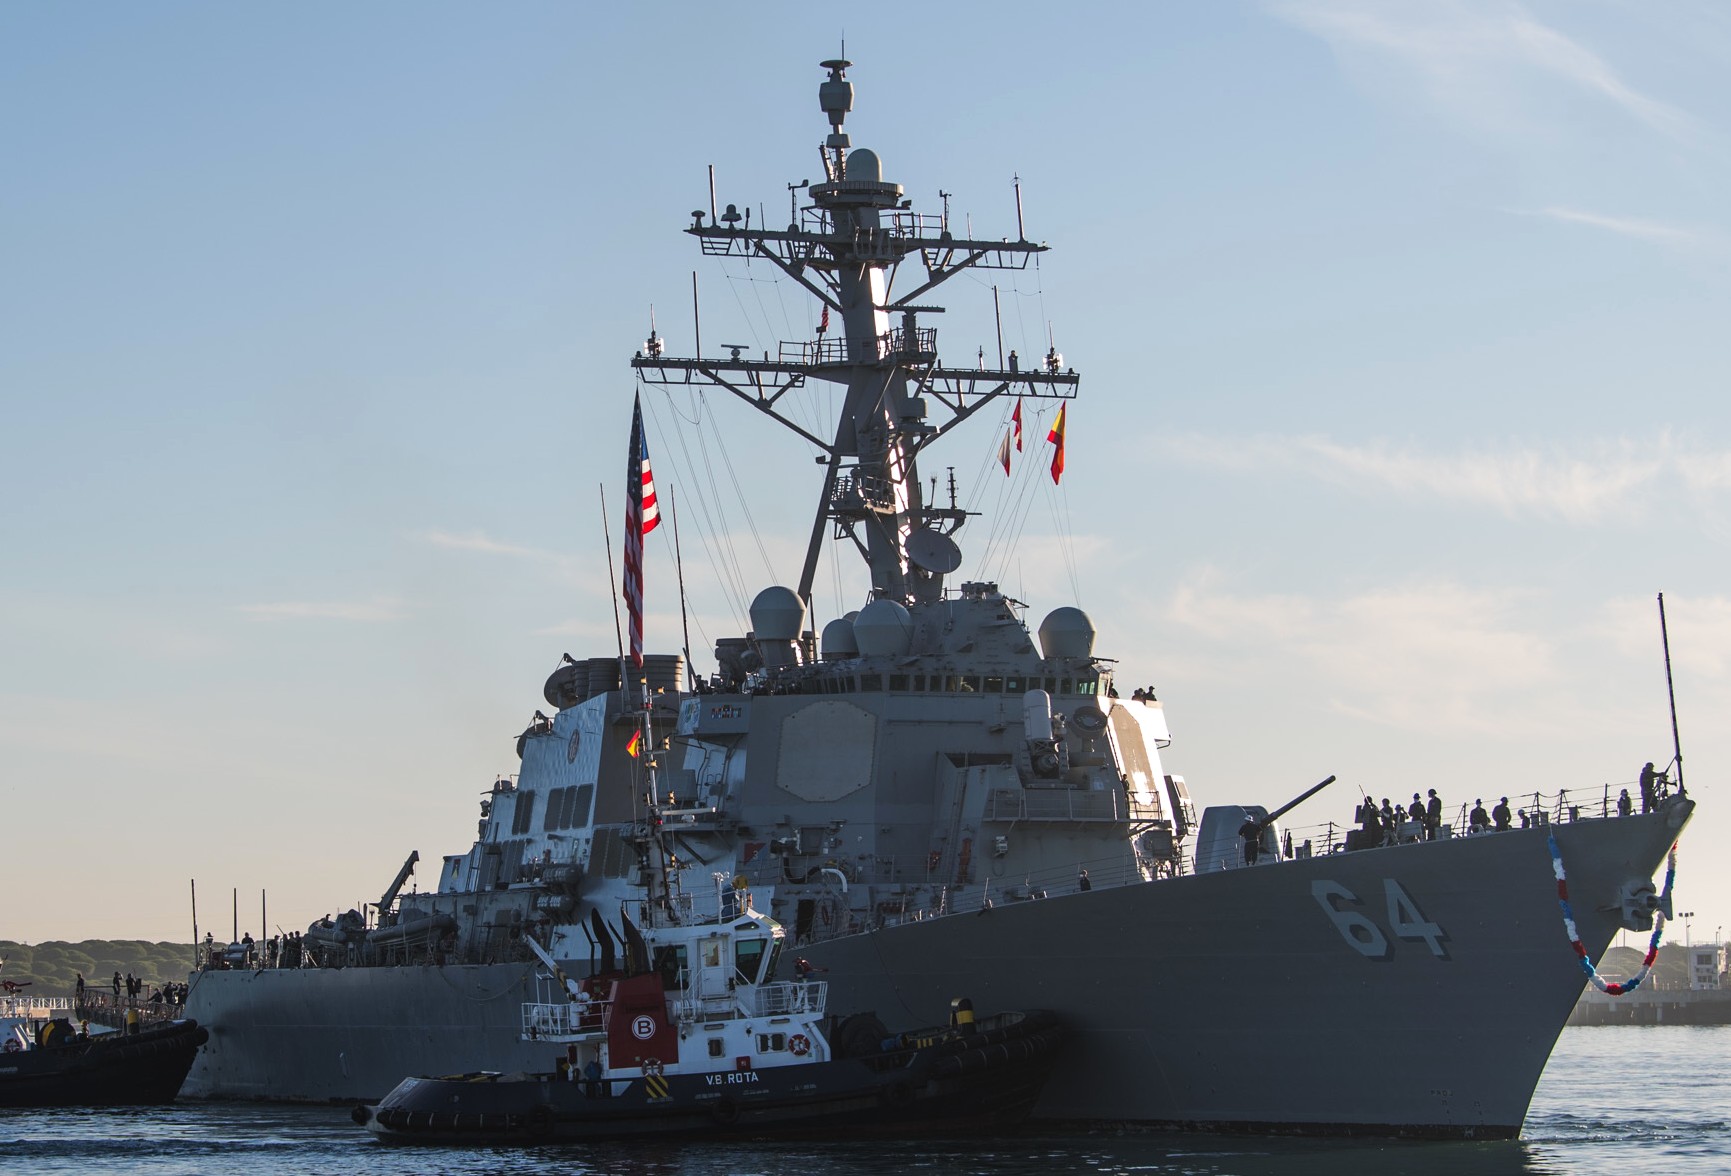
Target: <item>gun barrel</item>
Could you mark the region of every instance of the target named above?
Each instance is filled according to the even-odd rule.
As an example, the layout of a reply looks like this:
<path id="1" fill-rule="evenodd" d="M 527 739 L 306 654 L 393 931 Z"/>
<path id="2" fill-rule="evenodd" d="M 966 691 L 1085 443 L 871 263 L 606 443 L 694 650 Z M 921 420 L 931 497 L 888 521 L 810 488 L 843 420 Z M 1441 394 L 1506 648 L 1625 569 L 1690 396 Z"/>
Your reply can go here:
<path id="1" fill-rule="evenodd" d="M 1262 823 L 1266 825 L 1271 823 L 1311 797 L 1336 780 L 1336 776 L 1331 775 L 1268 815 Z"/>

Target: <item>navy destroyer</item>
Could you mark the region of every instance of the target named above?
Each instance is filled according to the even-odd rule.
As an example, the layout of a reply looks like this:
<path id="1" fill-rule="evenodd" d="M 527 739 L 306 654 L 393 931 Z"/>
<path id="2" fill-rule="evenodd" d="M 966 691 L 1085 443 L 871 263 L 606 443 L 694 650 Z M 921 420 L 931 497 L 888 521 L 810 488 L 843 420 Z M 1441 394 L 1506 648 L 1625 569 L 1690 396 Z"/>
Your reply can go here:
<path id="1" fill-rule="evenodd" d="M 1085 612 L 1058 606 L 1031 628 L 1023 605 L 984 579 L 956 583 L 966 511 L 917 472 L 928 449 L 989 408 L 1008 429 L 1012 402 L 1068 403 L 1079 378 L 1059 357 L 949 367 L 939 358 L 933 292 L 956 274 L 1024 267 L 1046 247 L 1024 238 L 980 239 L 914 204 L 843 128 L 854 96 L 840 60 L 824 62 L 822 180 L 793 185 L 789 224 L 774 228 L 729 205 L 694 213 L 686 229 L 705 255 L 772 264 L 822 305 L 820 332 L 770 353 L 673 356 L 655 331 L 631 362 L 643 387 L 674 398 L 719 388 L 797 433 L 821 454 L 822 478 L 801 578 L 755 597 L 750 632 L 717 640 L 713 673 L 696 675 L 682 655 L 631 654 L 563 660 L 543 687 L 549 705 L 520 737 L 521 772 L 490 785 L 472 847 L 442 859 L 436 890 L 404 895 L 413 854 L 376 905 L 316 925 L 253 966 L 204 969 L 194 976 L 187 1010 L 212 1032 L 185 1090 L 189 1095 L 373 1102 L 409 1075 L 550 1067 L 547 1048 L 525 1040 L 519 1010 L 535 997 L 537 948 L 579 970 L 616 936 L 622 903 L 660 871 L 685 869 L 752 893 L 814 967 L 827 968 L 834 1006 L 874 1009 L 892 1031 L 943 1021 L 951 996 L 966 991 L 983 1007 L 1054 1009 L 1071 1041 L 1036 1110 L 1044 1117 L 1232 1129 L 1506 1137 L 1517 1133 L 1547 1057 L 1583 986 L 1582 969 L 1622 928 L 1650 929 L 1663 903 L 1652 878 L 1694 808 L 1685 795 L 1656 795 L 1652 812 L 1600 820 L 1560 801 L 1531 804 L 1518 829 L 1472 831 L 1443 824 L 1295 844 L 1277 809 L 1217 803 L 1198 816 L 1183 780 L 1161 764 L 1170 738 L 1161 702 L 1142 689 L 1123 700 Z M 819 625 L 810 608 L 819 559 L 831 541 L 864 557 L 871 587 L 859 609 Z M 627 578 L 637 573 L 655 505 L 639 423 L 632 433 Z M 817 431 L 783 410 L 807 383 L 836 389 L 838 417 Z M 1576 921 L 1566 930 L 1556 899 L 1565 860 Z M 645 796 L 652 760 L 664 795 Z"/>

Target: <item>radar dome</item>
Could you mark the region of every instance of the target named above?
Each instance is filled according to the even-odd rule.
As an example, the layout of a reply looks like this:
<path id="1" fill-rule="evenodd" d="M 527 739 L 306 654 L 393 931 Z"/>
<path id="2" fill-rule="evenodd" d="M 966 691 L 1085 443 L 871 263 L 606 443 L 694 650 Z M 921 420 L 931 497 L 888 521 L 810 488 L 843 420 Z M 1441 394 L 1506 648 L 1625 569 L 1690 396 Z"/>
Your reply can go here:
<path id="1" fill-rule="evenodd" d="M 799 637 L 805 616 L 805 606 L 794 591 L 783 586 L 773 586 L 763 590 L 754 598 L 749 611 L 755 637 L 760 641 L 793 641 Z"/>
<path id="2" fill-rule="evenodd" d="M 847 180 L 882 183 L 882 165 L 876 153 L 868 148 L 860 148 L 855 150 L 847 157 L 846 176 Z"/>
<path id="3" fill-rule="evenodd" d="M 912 619 L 907 609 L 897 601 L 880 599 L 867 604 L 853 624 L 854 634 L 860 653 L 867 656 L 880 655 L 898 655 L 907 653 L 911 645 L 913 633 Z"/>
<path id="4" fill-rule="evenodd" d="M 821 636 L 821 655 L 826 660 L 838 660 L 858 656 L 859 650 L 853 626 L 850 620 L 843 618 L 838 618 L 826 623 Z"/>
<path id="5" fill-rule="evenodd" d="M 1096 631 L 1089 617 L 1079 608 L 1067 606 L 1053 610 L 1042 622 L 1038 632 L 1045 658 L 1085 658 L 1091 656 Z"/>

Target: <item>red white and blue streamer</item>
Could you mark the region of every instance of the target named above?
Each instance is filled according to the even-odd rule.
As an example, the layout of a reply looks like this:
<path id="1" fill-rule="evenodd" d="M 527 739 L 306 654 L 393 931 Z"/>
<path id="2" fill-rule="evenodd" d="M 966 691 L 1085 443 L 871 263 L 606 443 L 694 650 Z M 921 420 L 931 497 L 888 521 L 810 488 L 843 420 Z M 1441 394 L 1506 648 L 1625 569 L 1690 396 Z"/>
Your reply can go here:
<path id="1" fill-rule="evenodd" d="M 1661 938 L 1666 921 L 1665 911 L 1669 910 L 1677 863 L 1677 847 L 1674 842 L 1669 852 L 1666 878 L 1648 948 L 1639 971 L 1630 979 L 1619 982 L 1608 981 L 1599 975 L 1580 938 L 1569 901 L 1564 865 L 1555 835 L 1551 834 L 1548 839 L 1558 890 L 1559 903 L 1568 935 L 1583 970 L 1596 988 L 1609 995 L 1618 996 L 1634 991 L 1647 978 L 1658 955 Z"/>

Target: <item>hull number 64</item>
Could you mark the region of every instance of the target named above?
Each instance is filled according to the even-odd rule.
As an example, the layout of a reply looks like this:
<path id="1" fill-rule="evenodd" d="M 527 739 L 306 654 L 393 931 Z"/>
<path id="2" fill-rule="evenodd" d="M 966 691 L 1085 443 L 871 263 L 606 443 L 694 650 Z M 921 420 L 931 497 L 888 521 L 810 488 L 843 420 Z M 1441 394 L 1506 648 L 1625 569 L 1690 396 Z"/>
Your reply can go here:
<path id="1" fill-rule="evenodd" d="M 1313 896 L 1349 945 L 1366 958 L 1388 961 L 1394 953 L 1391 938 L 1425 943 L 1435 958 L 1447 959 L 1447 933 L 1436 923 L 1427 919 L 1418 905 L 1397 880 L 1383 879 L 1387 932 L 1359 908 L 1365 905 L 1360 898 L 1339 883 L 1325 880 L 1314 881 L 1311 887 Z"/>

